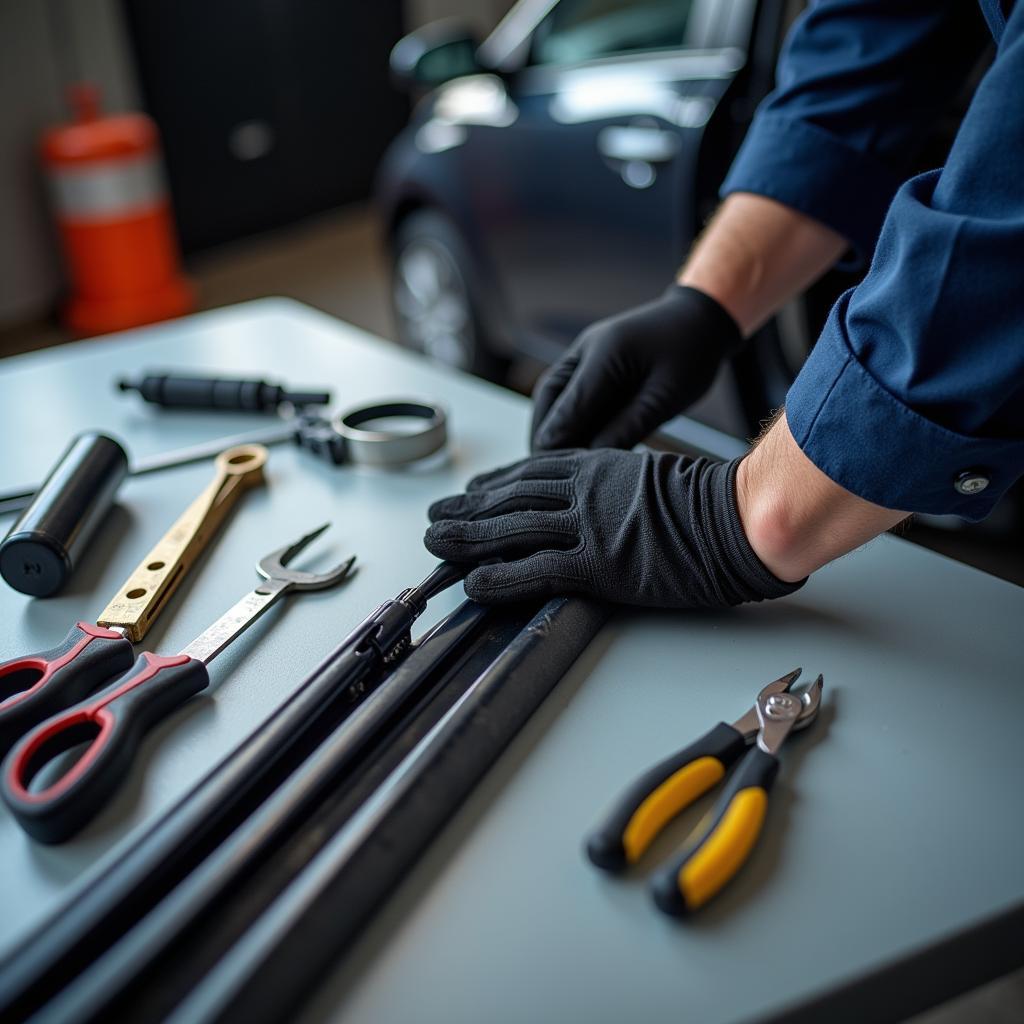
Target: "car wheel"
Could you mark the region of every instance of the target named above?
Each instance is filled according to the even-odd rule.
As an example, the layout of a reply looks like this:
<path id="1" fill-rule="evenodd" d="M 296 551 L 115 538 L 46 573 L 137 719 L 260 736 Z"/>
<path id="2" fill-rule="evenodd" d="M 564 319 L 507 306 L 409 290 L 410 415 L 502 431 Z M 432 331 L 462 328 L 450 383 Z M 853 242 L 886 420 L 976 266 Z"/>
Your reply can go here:
<path id="1" fill-rule="evenodd" d="M 396 231 L 393 253 L 392 298 L 400 342 L 441 362 L 492 380 L 502 380 L 508 367 L 508 360 L 495 352 L 490 344 L 479 314 L 480 304 L 472 284 L 473 276 L 467 250 L 456 230 L 446 218 L 432 211 L 417 211 L 402 221 Z"/>

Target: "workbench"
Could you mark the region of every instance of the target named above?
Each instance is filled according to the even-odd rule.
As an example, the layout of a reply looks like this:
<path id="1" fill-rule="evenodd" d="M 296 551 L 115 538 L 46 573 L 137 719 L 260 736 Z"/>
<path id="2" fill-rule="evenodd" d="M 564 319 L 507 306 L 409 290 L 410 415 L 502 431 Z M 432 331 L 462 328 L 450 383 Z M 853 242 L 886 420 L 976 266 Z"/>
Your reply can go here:
<path id="1" fill-rule="evenodd" d="M 1024 827 L 1018 735 L 1024 704 L 1019 635 L 1024 616 L 1024 591 L 888 535 L 823 570 L 790 599 L 724 613 L 618 612 L 509 747 L 304 1010 L 307 1021 L 679 1021 L 897 1019 L 1024 962 Z M 0 405 L 5 437 L 0 490 L 39 480 L 76 432 L 95 427 L 121 438 L 135 457 L 260 427 L 258 415 L 166 412 L 114 392 L 114 379 L 151 368 L 204 370 L 333 388 L 337 408 L 408 394 L 441 400 L 450 410 L 451 453 L 402 472 L 331 466 L 291 446 L 271 448 L 267 487 L 250 492 L 146 639 L 145 649 L 177 652 L 253 584 L 255 559 L 329 519 L 334 526 L 309 555 L 312 568 L 355 551 L 360 571 L 341 589 L 289 598 L 212 665 L 213 687 L 151 733 L 129 782 L 94 824 L 62 847 L 37 847 L 0 809 L 0 956 L 97 873 L 117 870 L 118 853 L 136 828 L 169 806 L 271 711 L 366 612 L 428 572 L 434 561 L 420 545 L 428 502 L 459 489 L 470 476 L 524 454 L 529 411 L 526 399 L 435 365 L 296 302 L 270 299 L 7 360 L 0 365 Z M 796 666 L 826 677 L 820 721 L 787 744 L 761 843 L 739 877 L 694 920 L 679 923 L 656 912 L 641 872 L 615 880 L 586 862 L 581 840 L 622 787 L 651 763 L 747 708 L 762 684 Z M 209 462 L 125 482 L 114 516 L 61 596 L 37 601 L 0 586 L 0 652 L 6 657 L 51 646 L 76 619 L 92 620 L 141 556 L 213 474 Z M 663 860 L 709 805 L 709 796 L 667 831 L 643 863 Z M 432 617 L 455 607 L 462 595 L 453 592 L 431 604 Z"/>

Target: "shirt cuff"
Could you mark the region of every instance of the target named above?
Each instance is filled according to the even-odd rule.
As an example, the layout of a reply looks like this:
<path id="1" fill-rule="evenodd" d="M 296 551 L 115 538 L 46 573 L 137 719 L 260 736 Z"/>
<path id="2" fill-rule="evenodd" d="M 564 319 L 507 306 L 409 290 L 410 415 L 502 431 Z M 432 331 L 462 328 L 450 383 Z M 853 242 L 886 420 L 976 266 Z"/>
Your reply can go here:
<path id="1" fill-rule="evenodd" d="M 900 176 L 873 158 L 843 142 L 839 137 L 808 121 L 766 112 L 756 116 L 721 188 L 722 199 L 732 192 L 748 192 L 764 195 L 820 221 L 846 238 L 856 250 L 839 265 L 845 269 L 857 269 L 871 258 L 887 209 L 901 182 Z"/>
<path id="2" fill-rule="evenodd" d="M 846 340 L 841 320 L 849 292 L 834 307 L 823 332 L 787 396 L 786 417 L 792 435 L 806 456 L 837 484 L 864 499 L 890 509 L 933 514 L 953 514 L 971 522 L 983 519 L 1017 477 L 1024 463 L 1022 441 L 971 437 L 958 434 L 920 415 L 884 388 L 859 361 Z"/>

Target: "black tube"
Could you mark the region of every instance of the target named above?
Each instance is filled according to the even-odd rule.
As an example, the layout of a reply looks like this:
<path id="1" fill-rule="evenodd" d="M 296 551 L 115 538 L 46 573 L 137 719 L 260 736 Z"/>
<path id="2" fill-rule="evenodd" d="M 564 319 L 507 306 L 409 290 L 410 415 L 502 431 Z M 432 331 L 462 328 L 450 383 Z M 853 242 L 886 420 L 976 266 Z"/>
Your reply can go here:
<path id="1" fill-rule="evenodd" d="M 87 433 L 75 438 L 0 545 L 0 574 L 13 589 L 37 597 L 54 595 L 66 584 L 93 534 L 112 504 L 118 488 L 128 471 L 128 456 L 118 442 L 103 434 Z"/>

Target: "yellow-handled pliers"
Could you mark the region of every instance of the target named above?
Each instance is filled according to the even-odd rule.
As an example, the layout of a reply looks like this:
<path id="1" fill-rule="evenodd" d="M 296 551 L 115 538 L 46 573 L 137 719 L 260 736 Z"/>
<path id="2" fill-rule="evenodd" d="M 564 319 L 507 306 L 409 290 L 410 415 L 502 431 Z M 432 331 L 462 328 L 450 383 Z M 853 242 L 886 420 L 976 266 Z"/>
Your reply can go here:
<path id="1" fill-rule="evenodd" d="M 767 796 L 779 769 L 778 751 L 790 732 L 810 726 L 818 712 L 823 685 L 822 676 L 799 694 L 790 689 L 801 673 L 799 668 L 762 688 L 753 706 L 733 724 L 720 723 L 691 745 L 662 761 L 638 778 L 615 804 L 603 824 L 590 835 L 586 847 L 589 858 L 597 867 L 616 873 L 637 862 L 666 824 L 724 777 L 728 768 L 741 761 L 704 827 L 687 846 L 682 856 L 652 877 L 651 890 L 657 906 L 673 916 L 683 916 L 701 907 L 736 874 L 754 848 L 767 812 Z"/>

